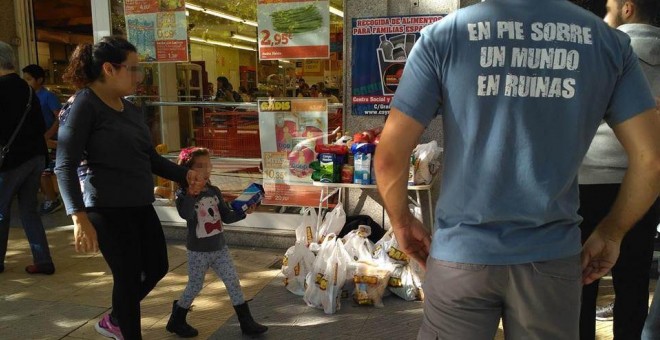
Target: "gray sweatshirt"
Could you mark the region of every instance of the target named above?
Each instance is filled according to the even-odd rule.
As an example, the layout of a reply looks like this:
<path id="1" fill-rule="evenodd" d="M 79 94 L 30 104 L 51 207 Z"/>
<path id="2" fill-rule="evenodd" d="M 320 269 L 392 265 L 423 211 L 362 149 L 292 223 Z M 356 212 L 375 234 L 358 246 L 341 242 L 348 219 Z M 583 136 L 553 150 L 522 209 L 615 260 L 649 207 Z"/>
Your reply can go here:
<path id="1" fill-rule="evenodd" d="M 187 249 L 191 251 L 204 252 L 209 252 L 221 250 L 226 244 L 223 234 L 224 228 L 223 223 L 234 223 L 247 217 L 243 211 L 238 212 L 229 207 L 222 198 L 222 192 L 216 187 L 208 184 L 201 193 L 194 197 L 187 195 L 183 188 L 176 191 L 176 204 L 177 210 L 180 216 L 187 221 L 188 232 L 187 243 Z"/>
<path id="2" fill-rule="evenodd" d="M 579 184 L 604 184 L 621 183 L 625 172 L 628 166 L 627 156 L 622 146 L 617 139 L 612 129 L 603 121 L 600 125 L 584 159 L 579 172 Z M 641 67 L 649 83 L 654 96 L 660 97 L 660 28 L 644 24 L 624 24 L 617 28 L 630 36 L 632 49 L 638 56 Z"/>

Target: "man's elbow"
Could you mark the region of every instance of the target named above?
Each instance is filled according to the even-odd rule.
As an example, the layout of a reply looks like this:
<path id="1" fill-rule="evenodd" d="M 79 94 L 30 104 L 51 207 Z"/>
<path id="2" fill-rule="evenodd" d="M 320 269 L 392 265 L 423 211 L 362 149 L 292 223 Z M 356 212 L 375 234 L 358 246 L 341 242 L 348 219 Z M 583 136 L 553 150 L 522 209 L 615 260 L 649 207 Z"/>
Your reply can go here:
<path id="1" fill-rule="evenodd" d="M 383 174 L 396 170 L 397 165 L 400 161 L 400 157 L 396 157 L 393 153 L 386 151 L 384 152 L 376 152 L 374 159 L 374 170 L 376 173 L 376 177 L 380 177 L 379 174 Z"/>
<path id="2" fill-rule="evenodd" d="M 660 182 L 660 152 L 651 153 L 645 154 L 640 155 L 634 159 L 630 159 L 630 167 L 634 166 L 655 178 Z"/>

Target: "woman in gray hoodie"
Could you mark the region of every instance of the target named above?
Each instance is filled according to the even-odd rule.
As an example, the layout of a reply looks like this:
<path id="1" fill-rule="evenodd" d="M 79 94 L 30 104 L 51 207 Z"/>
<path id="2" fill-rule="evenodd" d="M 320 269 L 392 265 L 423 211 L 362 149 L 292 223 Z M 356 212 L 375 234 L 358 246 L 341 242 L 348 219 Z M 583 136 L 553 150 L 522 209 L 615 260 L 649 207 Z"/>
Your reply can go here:
<path id="1" fill-rule="evenodd" d="M 583 287 L 580 323 L 580 340 L 595 339 L 595 319 L 610 320 L 614 314 L 613 334 L 615 339 L 639 339 L 647 316 L 649 273 L 654 247 L 654 238 L 659 220 L 658 201 L 626 235 L 621 244 L 620 256 L 612 270 L 612 274 L 615 293 L 615 302 L 596 311 L 596 300 L 598 293 L 598 280 Z M 583 243 L 609 210 L 615 200 L 628 165 L 626 154 L 611 128 L 603 121 L 600 125 L 579 171 L 580 197 L 580 206 L 579 213 L 584 219 L 580 226 Z M 660 97 L 660 29 L 652 25 L 659 8 L 658 1 L 624 0 L 608 0 L 605 21 L 612 27 L 621 30 L 630 37 L 632 49 L 637 55 L 643 71 L 651 86 L 652 93 L 656 98 Z M 654 301 L 654 306 L 646 327 L 650 330 L 653 322 L 655 332 L 660 332 L 660 301 Z M 660 339 L 660 333 L 656 333 L 648 339 Z"/>

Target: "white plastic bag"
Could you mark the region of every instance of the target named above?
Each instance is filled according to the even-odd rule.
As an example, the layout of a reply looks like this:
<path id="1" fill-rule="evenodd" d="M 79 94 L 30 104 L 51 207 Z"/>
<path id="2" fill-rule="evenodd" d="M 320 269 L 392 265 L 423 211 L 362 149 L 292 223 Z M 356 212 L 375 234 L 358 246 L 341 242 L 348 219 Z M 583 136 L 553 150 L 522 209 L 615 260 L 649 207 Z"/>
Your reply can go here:
<path id="1" fill-rule="evenodd" d="M 373 259 L 377 265 L 406 265 L 410 262 L 408 256 L 398 248 L 398 243 L 391 228 L 375 245 L 373 255 Z"/>
<path id="2" fill-rule="evenodd" d="M 305 281 L 307 273 L 312 270 L 315 259 L 315 255 L 302 242 L 298 242 L 286 251 L 283 261 L 281 270 L 285 277 L 284 280 L 286 289 L 296 295 L 303 296 L 305 291 Z"/>
<path id="3" fill-rule="evenodd" d="M 307 285 L 304 296 L 304 300 L 309 306 L 317 308 L 322 308 L 326 314 L 333 314 L 340 309 L 340 297 L 342 289 L 346 281 L 348 264 L 350 262 L 350 258 L 346 251 L 342 242 L 338 242 L 335 234 L 330 234 L 322 245 L 318 256 L 314 264 L 314 270 L 307 275 L 306 280 Z"/>
<path id="4" fill-rule="evenodd" d="M 390 265 L 382 266 L 375 266 L 371 264 L 361 262 L 357 264 L 353 278 L 355 286 L 353 297 L 354 301 L 359 305 L 365 305 L 370 306 L 383 307 L 382 299 L 386 289 L 392 268 Z"/>
<path id="5" fill-rule="evenodd" d="M 346 223 L 346 214 L 343 208 L 343 204 L 340 202 L 338 202 L 334 209 L 326 214 L 324 220 L 320 225 L 318 229 L 318 243 L 322 243 L 327 235 L 332 234 L 339 234 Z"/>
<path id="6" fill-rule="evenodd" d="M 358 229 L 353 230 L 342 238 L 344 242 L 347 253 L 349 254 L 353 261 L 368 261 L 372 260 L 372 255 L 374 248 L 374 244 L 367 237 L 371 235 L 371 227 L 367 225 L 359 225 Z"/>
<path id="7" fill-rule="evenodd" d="M 316 242 L 317 238 L 317 214 L 315 208 L 305 208 L 302 213 L 303 213 L 303 217 L 301 222 L 296 229 L 296 242 L 303 243 L 307 247 L 309 247 L 311 243 Z"/>
<path id="8" fill-rule="evenodd" d="M 422 282 L 419 276 L 413 271 L 412 265 L 417 262 L 412 261 L 410 265 L 402 266 L 398 266 L 394 268 L 388 281 L 388 288 L 391 292 L 407 301 L 422 300 L 423 297 L 421 287 Z"/>
<path id="9" fill-rule="evenodd" d="M 436 141 L 434 140 L 428 143 L 417 145 L 413 152 L 415 161 L 415 167 L 414 182 L 416 185 L 427 184 L 431 183 L 433 177 L 437 172 L 439 170 L 440 162 L 439 158 L 443 151 L 443 148 L 439 147 Z"/>
<path id="10" fill-rule="evenodd" d="M 328 236 L 325 242 L 321 245 L 314 243 L 319 249 L 311 271 L 306 275 L 305 284 L 305 292 L 303 298 L 307 305 L 314 307 L 321 307 L 321 293 L 318 288 L 318 282 L 322 276 L 325 270 L 326 264 L 336 244 L 336 238 L 334 234 Z"/>

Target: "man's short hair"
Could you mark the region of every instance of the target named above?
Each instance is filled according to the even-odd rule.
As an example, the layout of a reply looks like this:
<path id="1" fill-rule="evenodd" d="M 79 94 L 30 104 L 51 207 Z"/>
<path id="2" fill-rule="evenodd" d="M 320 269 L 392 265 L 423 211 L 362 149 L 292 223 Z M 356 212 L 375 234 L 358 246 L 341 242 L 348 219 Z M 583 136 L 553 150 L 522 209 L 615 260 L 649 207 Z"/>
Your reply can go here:
<path id="1" fill-rule="evenodd" d="M 638 20 L 652 25 L 656 25 L 660 23 L 660 1 L 656 0 L 616 0 L 620 9 L 627 1 L 631 2 L 635 5 L 636 9 L 635 14 Z"/>
<path id="2" fill-rule="evenodd" d="M 15 56 L 13 48 L 8 44 L 4 42 L 0 41 L 0 69 L 5 70 L 16 70 L 16 65 Z"/>
<path id="3" fill-rule="evenodd" d="M 36 80 L 40 79 L 44 79 L 45 81 L 45 71 L 41 66 L 34 64 L 30 64 L 22 69 L 22 72 L 25 73 L 29 74 L 30 76 Z"/>

